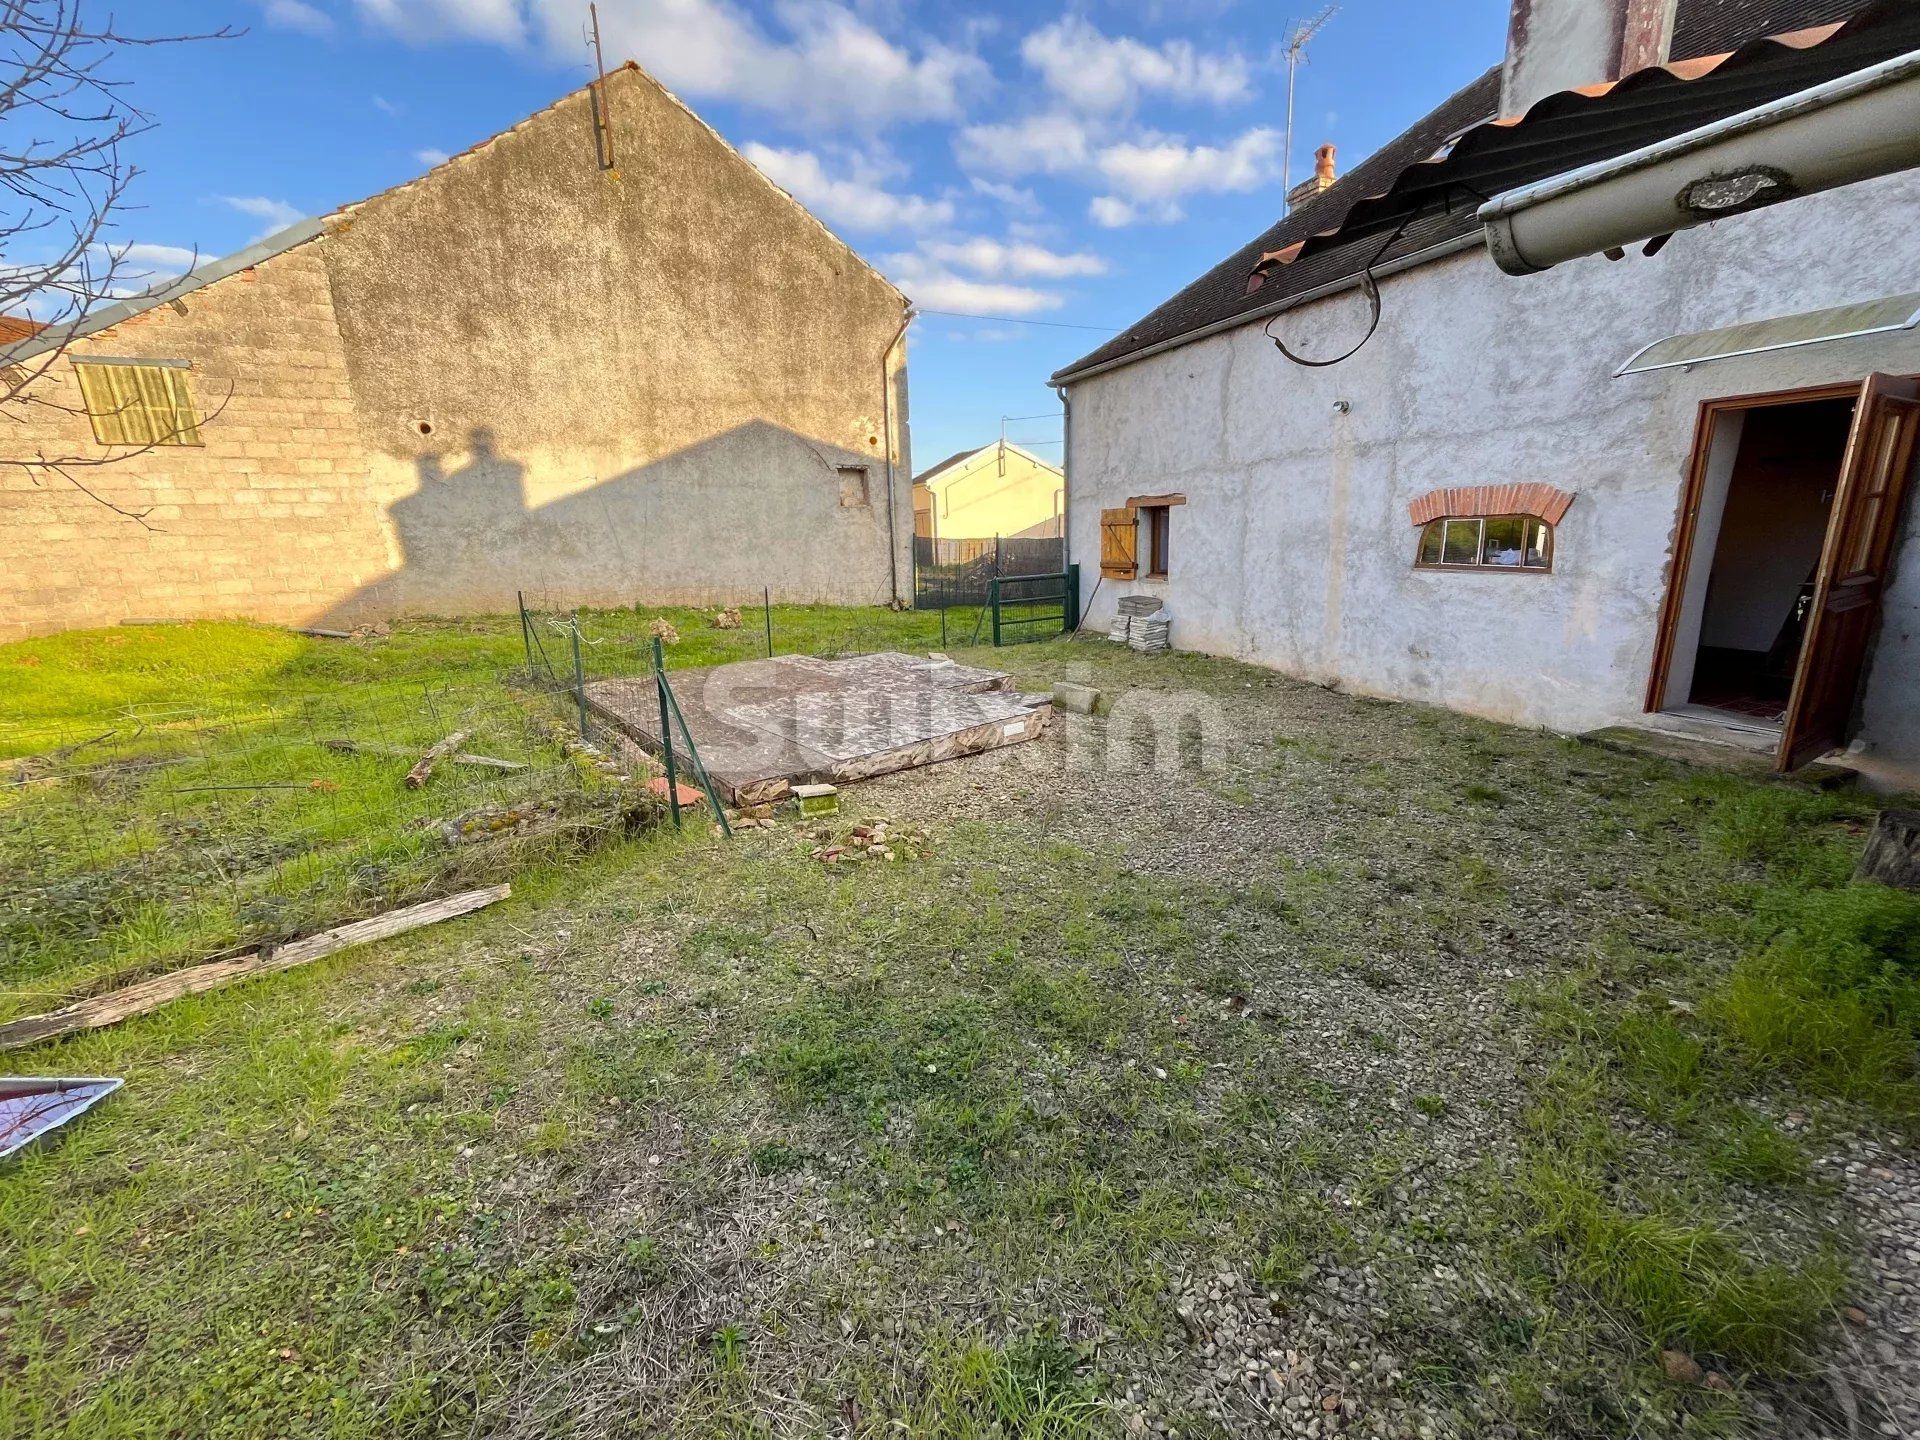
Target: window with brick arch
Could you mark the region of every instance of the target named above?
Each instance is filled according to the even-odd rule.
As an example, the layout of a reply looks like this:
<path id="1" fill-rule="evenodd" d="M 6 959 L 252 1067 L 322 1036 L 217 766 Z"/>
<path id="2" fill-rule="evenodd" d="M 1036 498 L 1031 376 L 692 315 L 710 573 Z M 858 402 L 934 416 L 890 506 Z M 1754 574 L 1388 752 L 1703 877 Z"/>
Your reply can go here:
<path id="1" fill-rule="evenodd" d="M 1443 569 L 1479 569 L 1520 571 L 1547 571 L 1552 569 L 1554 526 L 1537 517 L 1524 514 L 1436 518 L 1422 527 L 1416 555 L 1416 568 Z"/>

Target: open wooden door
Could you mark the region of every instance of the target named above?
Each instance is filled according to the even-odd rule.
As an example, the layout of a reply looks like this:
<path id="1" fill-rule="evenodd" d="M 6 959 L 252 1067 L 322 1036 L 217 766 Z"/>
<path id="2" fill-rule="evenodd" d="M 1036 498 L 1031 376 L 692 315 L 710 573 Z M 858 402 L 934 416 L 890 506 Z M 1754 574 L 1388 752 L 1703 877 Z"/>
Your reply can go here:
<path id="1" fill-rule="evenodd" d="M 1872 374 L 1862 386 L 1835 495 L 1777 762 L 1778 770 L 1791 771 L 1844 744 L 1881 607 L 1882 592 L 1896 542 L 1905 490 L 1915 461 L 1916 434 L 1920 432 L 1920 380 Z"/>

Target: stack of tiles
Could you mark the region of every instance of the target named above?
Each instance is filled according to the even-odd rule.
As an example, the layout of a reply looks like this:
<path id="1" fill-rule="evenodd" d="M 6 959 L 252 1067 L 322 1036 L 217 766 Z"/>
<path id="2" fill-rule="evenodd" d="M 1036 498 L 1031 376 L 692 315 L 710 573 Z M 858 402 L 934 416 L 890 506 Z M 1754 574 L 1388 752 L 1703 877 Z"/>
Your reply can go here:
<path id="1" fill-rule="evenodd" d="M 1134 595 L 1121 597 L 1109 635 L 1111 642 L 1129 645 L 1142 653 L 1157 653 L 1170 649 L 1169 632 L 1170 618 L 1163 609 L 1161 599 L 1150 595 Z"/>

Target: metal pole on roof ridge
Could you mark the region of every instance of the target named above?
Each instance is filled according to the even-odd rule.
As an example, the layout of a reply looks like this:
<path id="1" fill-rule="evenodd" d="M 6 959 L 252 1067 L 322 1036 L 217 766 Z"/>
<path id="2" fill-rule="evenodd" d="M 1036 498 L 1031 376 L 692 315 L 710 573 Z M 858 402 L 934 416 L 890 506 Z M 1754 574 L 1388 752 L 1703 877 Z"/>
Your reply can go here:
<path id="1" fill-rule="evenodd" d="M 1294 131 L 1294 98 L 1296 73 L 1299 64 L 1304 63 L 1306 46 L 1318 31 L 1328 23 L 1339 8 L 1336 4 L 1328 4 L 1313 18 L 1297 27 L 1286 45 L 1285 52 L 1288 70 L 1286 115 L 1283 146 L 1283 201 L 1291 189 L 1290 168 Z"/>
<path id="2" fill-rule="evenodd" d="M 589 9 L 595 72 L 595 79 L 591 88 L 592 105 L 597 152 L 602 170 L 613 170 L 615 163 L 605 80 L 605 70 L 597 8 L 597 3 L 589 3 Z"/>

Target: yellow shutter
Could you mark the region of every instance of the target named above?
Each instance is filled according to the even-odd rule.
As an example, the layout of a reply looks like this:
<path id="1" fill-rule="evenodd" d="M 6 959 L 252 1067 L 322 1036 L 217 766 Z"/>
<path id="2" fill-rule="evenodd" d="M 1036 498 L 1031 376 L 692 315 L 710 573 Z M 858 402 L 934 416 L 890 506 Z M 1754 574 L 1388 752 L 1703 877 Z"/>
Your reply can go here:
<path id="1" fill-rule="evenodd" d="M 74 367 L 97 442 L 106 445 L 200 444 L 198 420 L 192 404 L 186 370 L 172 366 L 76 362 Z"/>
<path id="2" fill-rule="evenodd" d="M 170 401 L 169 410 L 171 417 L 172 443 L 196 445 L 200 443 L 197 415 L 194 410 L 188 385 L 188 371 L 170 368 L 164 371 Z"/>
<path id="3" fill-rule="evenodd" d="M 1103 509 L 1101 513 L 1101 574 L 1107 578 L 1132 579 L 1138 574 L 1136 514 L 1131 506 Z"/>
<path id="4" fill-rule="evenodd" d="M 115 367 L 95 365 L 76 364 L 75 369 L 80 385 L 85 406 L 92 424 L 96 440 L 102 445 L 125 444 L 121 410 L 113 386 L 112 372 Z"/>

